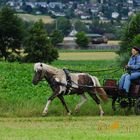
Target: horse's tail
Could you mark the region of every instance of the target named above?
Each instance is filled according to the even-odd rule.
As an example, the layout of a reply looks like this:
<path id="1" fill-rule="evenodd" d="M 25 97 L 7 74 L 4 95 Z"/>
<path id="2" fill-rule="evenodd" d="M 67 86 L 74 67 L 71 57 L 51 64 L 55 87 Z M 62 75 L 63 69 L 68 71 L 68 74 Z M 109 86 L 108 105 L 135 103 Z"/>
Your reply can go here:
<path id="1" fill-rule="evenodd" d="M 92 75 L 92 79 L 96 90 L 99 96 L 103 101 L 107 101 L 108 99 L 108 97 L 104 89 L 102 88 L 100 83 L 97 77 L 93 76 Z"/>

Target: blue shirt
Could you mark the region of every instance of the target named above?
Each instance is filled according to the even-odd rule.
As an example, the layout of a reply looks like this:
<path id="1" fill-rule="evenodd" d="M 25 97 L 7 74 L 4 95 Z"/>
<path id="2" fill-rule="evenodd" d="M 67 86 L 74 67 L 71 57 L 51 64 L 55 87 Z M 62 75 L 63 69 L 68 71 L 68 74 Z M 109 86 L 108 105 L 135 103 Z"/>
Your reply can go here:
<path id="1" fill-rule="evenodd" d="M 140 54 L 139 54 L 135 56 L 131 56 L 129 60 L 128 64 L 129 68 L 130 66 L 131 72 L 136 72 L 140 71 Z"/>

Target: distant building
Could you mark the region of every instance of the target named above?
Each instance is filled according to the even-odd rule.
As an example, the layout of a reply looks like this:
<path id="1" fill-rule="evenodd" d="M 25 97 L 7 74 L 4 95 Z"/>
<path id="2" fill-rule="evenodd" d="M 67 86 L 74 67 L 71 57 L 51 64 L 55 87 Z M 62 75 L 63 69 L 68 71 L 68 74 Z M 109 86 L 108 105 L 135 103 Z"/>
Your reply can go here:
<path id="1" fill-rule="evenodd" d="M 112 18 L 116 19 L 117 17 L 118 19 L 119 13 L 117 12 L 113 12 L 112 14 Z"/>
<path id="2" fill-rule="evenodd" d="M 72 50 L 78 48 L 78 46 L 76 42 L 75 41 L 76 38 L 74 37 L 65 37 L 62 43 L 59 43 L 57 44 L 57 48 L 62 49 L 71 49 Z"/>
<path id="3" fill-rule="evenodd" d="M 78 32 L 74 29 L 70 32 L 69 36 L 72 37 L 74 37 L 77 33 Z"/>
<path id="4" fill-rule="evenodd" d="M 134 0 L 138 7 L 139 5 L 140 7 L 140 0 Z"/>

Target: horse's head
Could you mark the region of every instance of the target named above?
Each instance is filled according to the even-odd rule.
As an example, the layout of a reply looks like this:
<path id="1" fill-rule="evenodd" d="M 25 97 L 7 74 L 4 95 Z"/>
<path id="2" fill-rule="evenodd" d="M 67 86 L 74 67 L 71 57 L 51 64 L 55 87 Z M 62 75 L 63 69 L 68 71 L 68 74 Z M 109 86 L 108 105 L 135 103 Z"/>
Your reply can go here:
<path id="1" fill-rule="evenodd" d="M 37 85 L 39 81 L 41 81 L 44 77 L 44 73 L 43 64 L 41 63 L 35 63 L 34 68 L 35 74 L 33 78 L 32 83 L 35 85 Z"/>

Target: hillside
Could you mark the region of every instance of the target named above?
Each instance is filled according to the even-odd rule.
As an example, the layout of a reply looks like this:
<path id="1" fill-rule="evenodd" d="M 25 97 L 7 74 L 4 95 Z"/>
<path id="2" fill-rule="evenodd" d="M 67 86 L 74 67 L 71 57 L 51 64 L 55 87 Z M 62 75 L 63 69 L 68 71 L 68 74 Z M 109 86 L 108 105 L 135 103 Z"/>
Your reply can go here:
<path id="1" fill-rule="evenodd" d="M 30 21 L 28 22 L 32 21 L 35 22 L 39 20 L 40 19 L 42 19 L 44 23 L 52 23 L 54 19 L 53 19 L 49 16 L 42 15 L 38 15 L 24 14 L 18 14 L 19 18 L 20 17 L 25 21 Z"/>

